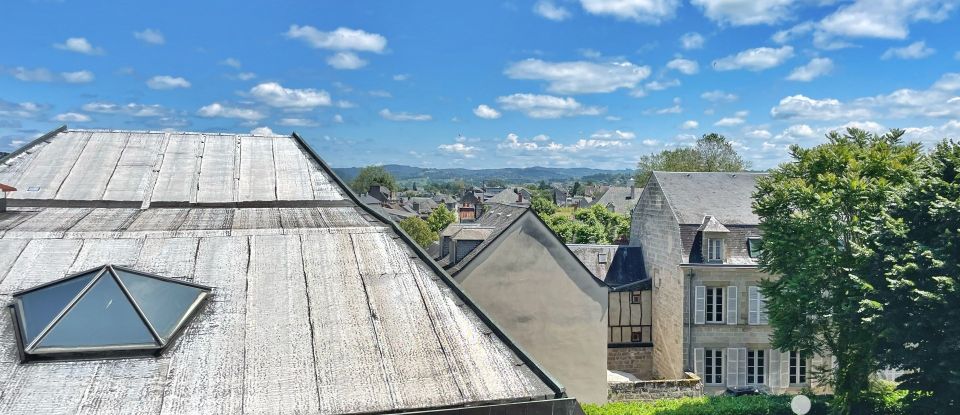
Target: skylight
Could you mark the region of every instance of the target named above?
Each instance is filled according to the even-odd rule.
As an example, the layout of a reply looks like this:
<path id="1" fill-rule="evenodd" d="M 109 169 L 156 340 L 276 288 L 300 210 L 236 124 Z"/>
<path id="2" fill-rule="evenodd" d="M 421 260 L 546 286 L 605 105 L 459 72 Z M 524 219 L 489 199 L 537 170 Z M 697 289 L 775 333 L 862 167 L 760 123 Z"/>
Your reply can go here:
<path id="1" fill-rule="evenodd" d="M 12 305 L 22 360 L 28 360 L 73 357 L 112 357 L 161 353 L 181 330 L 210 293 L 209 287 L 171 279 L 111 265 L 106 265 L 16 293 Z"/>

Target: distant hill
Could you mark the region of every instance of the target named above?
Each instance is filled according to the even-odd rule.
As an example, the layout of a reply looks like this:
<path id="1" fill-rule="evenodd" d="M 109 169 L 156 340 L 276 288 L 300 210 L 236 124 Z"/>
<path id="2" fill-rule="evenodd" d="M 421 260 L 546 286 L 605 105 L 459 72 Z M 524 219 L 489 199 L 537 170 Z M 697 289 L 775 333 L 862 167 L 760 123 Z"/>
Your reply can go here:
<path id="1" fill-rule="evenodd" d="M 536 183 L 540 181 L 553 182 L 561 182 L 584 179 L 599 181 L 617 180 L 632 176 L 634 171 L 629 169 L 617 170 L 608 170 L 588 168 L 561 168 L 539 167 L 482 169 L 449 168 L 445 169 L 425 168 L 402 165 L 384 165 L 383 167 L 399 181 L 422 181 L 443 182 L 455 180 L 462 180 L 469 183 L 481 183 L 488 180 L 502 180 L 508 183 Z M 361 167 L 351 167 L 349 168 L 335 168 L 336 173 L 343 179 L 349 182 L 359 173 Z"/>

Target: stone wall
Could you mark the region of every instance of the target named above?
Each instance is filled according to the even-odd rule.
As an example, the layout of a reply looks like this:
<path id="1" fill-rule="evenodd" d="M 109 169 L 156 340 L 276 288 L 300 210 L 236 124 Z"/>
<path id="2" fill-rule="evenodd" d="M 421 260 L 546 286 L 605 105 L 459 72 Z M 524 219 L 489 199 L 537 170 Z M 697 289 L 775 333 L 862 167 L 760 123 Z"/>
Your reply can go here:
<path id="1" fill-rule="evenodd" d="M 611 347 L 607 349 L 607 369 L 630 373 L 640 379 L 651 379 L 653 376 L 652 366 L 653 361 L 652 356 L 653 349 L 650 345 L 646 347 Z"/>
<path id="2" fill-rule="evenodd" d="M 632 382 L 612 383 L 608 384 L 608 398 L 609 402 L 638 401 L 650 401 L 686 397 L 698 397 L 703 396 L 703 385 L 700 378 L 693 373 L 685 372 L 685 379 L 667 380 L 651 380 Z"/>

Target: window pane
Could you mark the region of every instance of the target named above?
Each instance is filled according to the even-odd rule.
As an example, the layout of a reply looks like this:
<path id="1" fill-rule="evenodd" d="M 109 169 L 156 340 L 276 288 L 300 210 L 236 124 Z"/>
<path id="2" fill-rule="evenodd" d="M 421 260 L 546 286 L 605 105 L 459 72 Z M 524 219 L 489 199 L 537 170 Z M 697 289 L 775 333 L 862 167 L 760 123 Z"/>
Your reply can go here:
<path id="1" fill-rule="evenodd" d="M 159 335 L 164 341 L 168 340 L 190 307 L 202 293 L 200 289 L 186 285 L 132 273 L 121 270 L 116 270 L 117 274 L 129 292 Z"/>
<path id="2" fill-rule="evenodd" d="M 25 294 L 19 297 L 21 307 L 20 312 L 23 324 L 23 334 L 25 344 L 31 343 L 39 334 L 93 278 L 99 270 L 98 270 L 34 291 Z"/>
<path id="3" fill-rule="evenodd" d="M 142 320 L 113 278 L 107 274 L 98 280 L 95 284 L 51 330 L 40 342 L 39 348 L 58 347 L 89 347 L 123 345 L 153 346 L 157 344 Z"/>

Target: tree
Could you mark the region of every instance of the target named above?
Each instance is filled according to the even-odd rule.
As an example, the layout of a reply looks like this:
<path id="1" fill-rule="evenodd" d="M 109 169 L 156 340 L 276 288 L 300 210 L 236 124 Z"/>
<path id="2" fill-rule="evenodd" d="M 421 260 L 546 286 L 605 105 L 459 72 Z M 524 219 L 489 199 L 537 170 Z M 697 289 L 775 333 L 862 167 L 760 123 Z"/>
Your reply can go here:
<path id="1" fill-rule="evenodd" d="M 596 205 L 586 208 L 577 210 L 572 217 L 564 213 L 557 212 L 541 216 L 554 233 L 562 240 L 567 243 L 596 243 L 609 244 L 625 238 L 629 230 L 629 220 L 626 216 L 611 212 L 602 206 Z"/>
<path id="2" fill-rule="evenodd" d="M 540 196 L 535 196 L 531 202 L 531 209 L 543 218 L 554 214 L 557 210 L 557 206 L 550 200 L 544 197 Z"/>
<path id="3" fill-rule="evenodd" d="M 646 155 L 641 157 L 635 179 L 638 186 L 643 186 L 647 181 L 652 171 L 683 171 L 687 172 L 742 171 L 749 169 L 751 165 L 750 161 L 745 161 L 736 151 L 731 143 L 723 135 L 712 133 L 703 135 L 696 143 L 694 147 L 686 147 L 661 151 L 660 153 Z"/>
<path id="4" fill-rule="evenodd" d="M 386 186 L 392 191 L 397 191 L 397 186 L 396 181 L 390 173 L 382 166 L 368 166 L 361 169 L 358 174 L 351 183 L 351 188 L 358 193 L 364 193 L 368 191 L 370 186 L 377 185 Z"/>
<path id="5" fill-rule="evenodd" d="M 865 319 L 864 303 L 871 288 L 870 276 L 879 274 L 869 265 L 873 254 L 867 237 L 875 230 L 894 195 L 915 180 L 919 145 L 901 143 L 902 130 L 893 130 L 881 136 L 849 128 L 845 134 L 834 132 L 827 135 L 827 143 L 806 150 L 794 145 L 790 150 L 792 162 L 783 164 L 767 177 L 758 180 L 754 209 L 760 218 L 760 228 L 764 236 L 764 252 L 759 261 L 761 269 L 780 278 L 761 283 L 773 329 L 772 344 L 782 350 L 796 350 L 805 355 L 829 355 L 835 357 L 835 366 L 830 372 L 817 370 L 816 378 L 833 386 L 835 411 L 842 413 L 856 413 L 863 410 L 861 403 L 871 375 L 879 367 L 873 355 L 876 339 L 875 324 Z"/>
<path id="6" fill-rule="evenodd" d="M 869 317 L 877 327 L 879 357 L 884 364 L 910 371 L 898 379 L 898 388 L 909 391 L 908 399 L 913 401 L 911 413 L 948 414 L 960 413 L 960 325 L 960 214 L 960 143 L 943 141 L 921 165 L 919 182 L 905 191 L 888 213 L 875 239 L 875 268 L 884 272 L 865 304 Z"/>
<path id="7" fill-rule="evenodd" d="M 431 230 L 427 222 L 415 216 L 401 220 L 398 224 L 409 236 L 413 238 L 416 243 L 422 247 L 425 248 L 438 239 L 437 234 Z"/>
<path id="8" fill-rule="evenodd" d="M 426 221 L 431 231 L 438 233 L 456 220 L 456 215 L 448 210 L 445 204 L 441 203 L 438 207 L 431 212 Z"/>
<path id="9" fill-rule="evenodd" d="M 571 190 L 571 196 L 575 196 L 580 195 L 583 193 L 583 187 L 579 181 L 576 181 L 572 187 Z"/>

